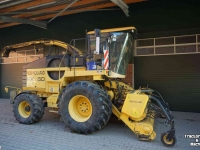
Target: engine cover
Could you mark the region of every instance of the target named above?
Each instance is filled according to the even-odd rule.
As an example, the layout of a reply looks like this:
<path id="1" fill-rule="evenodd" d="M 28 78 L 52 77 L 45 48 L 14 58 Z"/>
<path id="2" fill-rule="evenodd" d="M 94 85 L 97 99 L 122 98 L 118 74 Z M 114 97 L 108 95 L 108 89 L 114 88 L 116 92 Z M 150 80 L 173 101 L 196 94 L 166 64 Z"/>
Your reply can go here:
<path id="1" fill-rule="evenodd" d="M 128 94 L 127 94 L 124 104 L 122 108 L 122 112 L 126 114 L 132 118 L 138 119 L 142 117 L 145 111 L 149 98 L 148 96 L 144 94 L 130 93 Z"/>

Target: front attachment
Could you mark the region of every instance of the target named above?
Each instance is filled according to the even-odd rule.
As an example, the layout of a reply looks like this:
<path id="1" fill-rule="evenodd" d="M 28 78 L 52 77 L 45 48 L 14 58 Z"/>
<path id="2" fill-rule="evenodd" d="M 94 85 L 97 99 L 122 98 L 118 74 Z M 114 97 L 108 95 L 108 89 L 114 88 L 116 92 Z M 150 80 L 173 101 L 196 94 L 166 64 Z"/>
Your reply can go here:
<path id="1" fill-rule="evenodd" d="M 164 100 L 160 94 L 160 93 L 154 90 L 149 89 L 147 90 L 141 90 L 141 92 L 147 94 L 151 100 L 150 104 L 151 110 L 152 108 L 157 111 L 156 112 L 161 114 L 162 116 L 166 117 L 167 122 L 166 123 L 171 125 L 170 130 L 166 132 L 161 134 L 161 142 L 166 146 L 174 146 L 176 142 L 175 132 L 174 123 L 174 118 L 170 110 L 168 105 Z"/>

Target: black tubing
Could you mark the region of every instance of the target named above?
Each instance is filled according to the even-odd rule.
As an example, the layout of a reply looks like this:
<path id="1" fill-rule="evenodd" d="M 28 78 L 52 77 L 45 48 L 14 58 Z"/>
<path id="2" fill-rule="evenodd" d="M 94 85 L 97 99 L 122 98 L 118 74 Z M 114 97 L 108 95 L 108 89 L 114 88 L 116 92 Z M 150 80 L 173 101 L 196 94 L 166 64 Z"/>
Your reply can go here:
<path id="1" fill-rule="evenodd" d="M 169 121 L 173 120 L 172 119 L 171 115 L 170 117 L 169 115 L 166 111 L 162 104 L 161 104 L 160 100 L 153 96 L 149 95 L 149 98 L 157 102 L 157 103 L 161 108 Z"/>
<path id="2" fill-rule="evenodd" d="M 158 91 L 154 90 L 150 89 L 152 90 L 141 90 L 141 92 L 147 92 L 145 93 L 152 92 L 156 92 L 162 100 L 164 102 L 165 102 L 161 95 Z"/>

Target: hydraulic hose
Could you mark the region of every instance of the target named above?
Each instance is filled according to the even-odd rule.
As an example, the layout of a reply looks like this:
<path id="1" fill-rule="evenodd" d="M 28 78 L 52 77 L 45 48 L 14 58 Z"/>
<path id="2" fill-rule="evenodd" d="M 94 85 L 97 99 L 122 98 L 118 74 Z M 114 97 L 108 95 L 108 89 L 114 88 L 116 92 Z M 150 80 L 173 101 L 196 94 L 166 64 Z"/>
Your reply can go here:
<path id="1" fill-rule="evenodd" d="M 171 114 L 169 117 L 169 115 L 165 109 L 165 107 L 163 107 L 163 106 L 159 99 L 153 96 L 149 95 L 149 98 L 155 101 L 160 107 L 163 111 L 169 121 L 173 120 L 172 119 L 172 118 Z"/>

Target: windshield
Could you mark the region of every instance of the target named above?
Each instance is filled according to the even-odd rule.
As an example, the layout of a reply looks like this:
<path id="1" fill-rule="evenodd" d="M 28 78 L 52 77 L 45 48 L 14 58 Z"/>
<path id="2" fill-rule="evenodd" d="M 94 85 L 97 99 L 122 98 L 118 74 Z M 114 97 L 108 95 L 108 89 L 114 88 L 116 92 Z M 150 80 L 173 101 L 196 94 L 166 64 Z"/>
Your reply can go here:
<path id="1" fill-rule="evenodd" d="M 111 39 L 110 56 L 110 63 L 111 71 L 112 71 L 118 74 L 125 75 L 126 75 L 126 73 L 127 67 L 129 63 L 131 58 L 133 58 L 134 44 L 134 40 L 133 36 L 129 33 L 121 33 L 117 32 L 119 33 L 114 33 Z"/>

